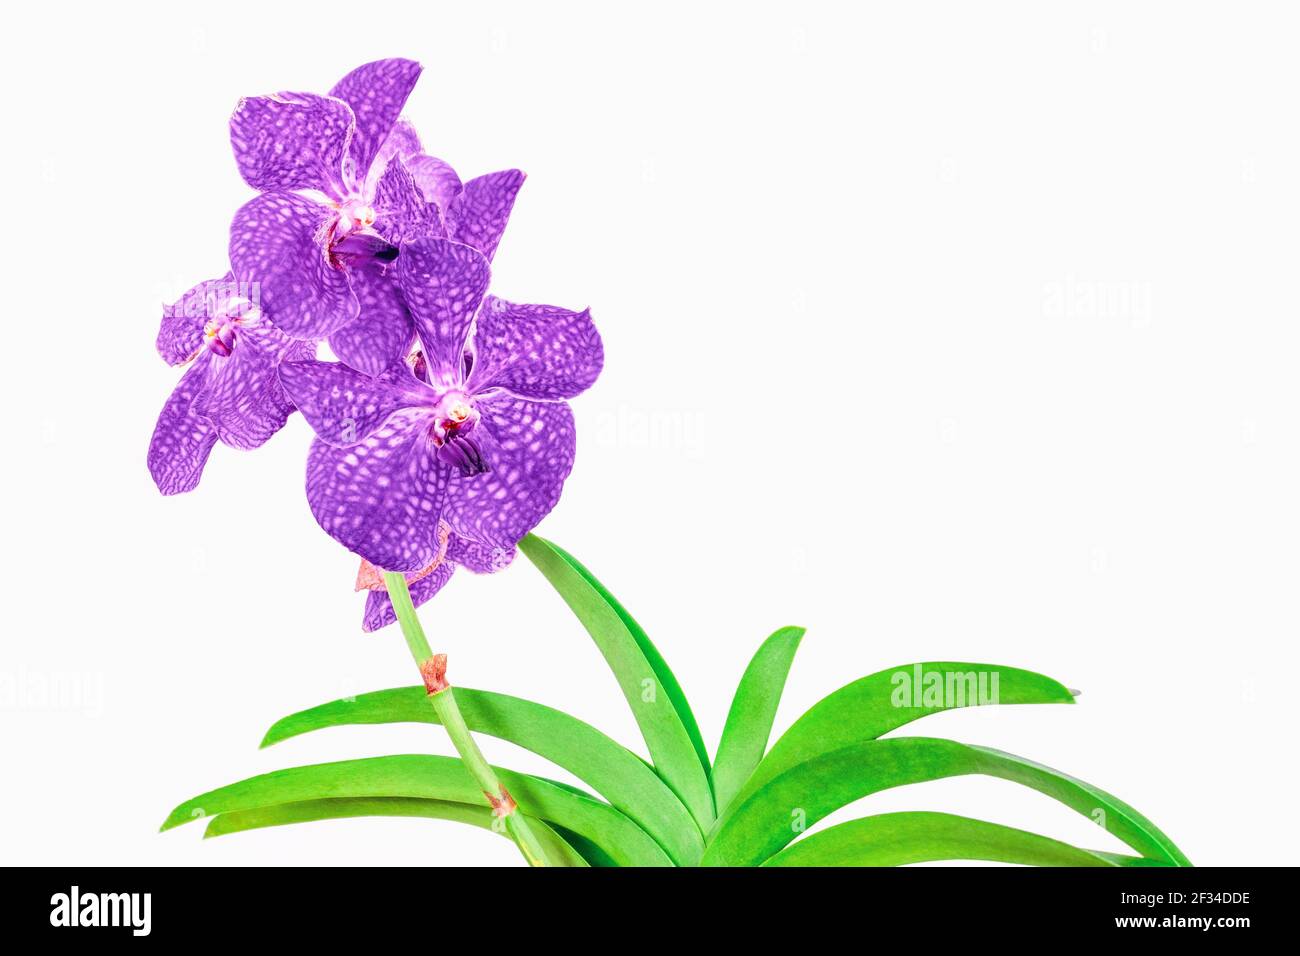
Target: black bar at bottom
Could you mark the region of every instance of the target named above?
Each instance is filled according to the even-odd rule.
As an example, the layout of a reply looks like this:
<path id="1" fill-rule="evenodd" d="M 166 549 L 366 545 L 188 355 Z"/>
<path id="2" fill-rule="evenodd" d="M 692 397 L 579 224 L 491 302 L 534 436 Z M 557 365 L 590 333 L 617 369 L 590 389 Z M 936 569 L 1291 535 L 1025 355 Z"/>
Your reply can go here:
<path id="1" fill-rule="evenodd" d="M 96 943 L 109 938 L 239 942 L 343 945 L 404 938 L 438 947 L 469 936 L 503 946 L 540 937 L 552 943 L 617 944 L 619 926 L 660 948 L 683 941 L 672 924 L 694 923 L 726 938 L 752 936 L 772 943 L 779 937 L 822 939 L 827 929 L 856 933 L 864 945 L 890 938 L 928 948 L 1014 942 L 1023 931 L 1066 942 L 1098 937 L 1232 944 L 1262 929 L 1282 930 L 1289 921 L 1282 911 L 1294 870 L 1241 868 L 1068 870 L 1009 867 L 913 867 L 900 869 L 538 871 L 522 869 L 242 869 L 58 868 L 8 869 L 0 904 L 5 928 Z"/>

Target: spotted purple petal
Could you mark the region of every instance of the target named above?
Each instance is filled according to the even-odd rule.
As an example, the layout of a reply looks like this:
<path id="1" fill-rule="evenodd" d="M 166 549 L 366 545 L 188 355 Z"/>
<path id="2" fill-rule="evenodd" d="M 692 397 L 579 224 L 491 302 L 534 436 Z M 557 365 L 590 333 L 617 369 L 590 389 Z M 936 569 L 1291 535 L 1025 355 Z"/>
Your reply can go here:
<path id="1" fill-rule="evenodd" d="M 399 118 L 392 128 L 381 146 L 376 159 L 387 159 L 397 156 L 406 159 L 420 155 L 424 152 L 419 136 L 413 125 L 409 121 Z M 375 166 L 372 162 L 372 171 Z"/>
<path id="2" fill-rule="evenodd" d="M 376 186 L 374 205 L 377 216 L 374 228 L 387 241 L 394 244 L 413 241 L 425 237 L 445 238 L 446 233 L 439 207 L 425 199 L 411 174 L 400 157 L 394 157 Z"/>
<path id="3" fill-rule="evenodd" d="M 209 362 L 211 369 L 208 386 L 195 400 L 194 411 L 210 420 L 223 444 L 240 449 L 253 449 L 261 446 L 284 426 L 293 408 L 277 378 L 276 367 L 290 341 L 273 328 L 238 329 L 231 355 L 224 357 L 213 355 Z"/>
<path id="4" fill-rule="evenodd" d="M 392 380 L 376 378 L 339 363 L 311 361 L 282 363 L 279 368 L 280 381 L 293 402 L 316 432 L 319 440 L 331 445 L 344 447 L 353 445 L 369 437 L 397 410 L 414 406 L 424 401 L 432 405 L 437 398 L 428 387 L 416 381 L 409 371 L 400 379 Z"/>
<path id="5" fill-rule="evenodd" d="M 329 209 L 294 193 L 269 192 L 256 197 L 238 210 L 231 225 L 229 252 L 234 275 L 240 283 L 249 283 L 258 295 L 258 300 L 278 328 L 295 339 L 323 339 L 355 319 L 360 309 L 345 272 L 328 261 L 323 241 L 331 218 Z"/>
<path id="6" fill-rule="evenodd" d="M 212 424 L 193 411 L 194 400 L 206 384 L 209 372 L 206 354 L 202 354 L 184 374 L 161 411 L 148 449 L 147 466 L 161 494 L 170 495 L 191 491 L 198 485 L 207 459 L 217 439 L 217 433 Z"/>
<path id="7" fill-rule="evenodd" d="M 356 319 L 328 337 L 330 348 L 339 359 L 356 370 L 375 376 L 406 356 L 414 337 L 414 327 L 396 282 L 395 267 L 372 258 L 351 264 L 349 272 L 353 291 L 360 303 L 360 313 Z"/>
<path id="8" fill-rule="evenodd" d="M 444 212 L 449 209 L 453 201 L 463 188 L 459 177 L 449 164 L 438 158 L 426 155 L 414 155 L 404 160 L 427 201 L 436 203 Z"/>
<path id="9" fill-rule="evenodd" d="M 438 521 L 446 498 L 449 469 L 438 463 L 427 442 L 428 415 L 418 410 L 404 410 L 391 416 L 385 424 L 363 441 L 349 448 L 336 447 L 314 439 L 307 464 L 307 495 L 313 515 L 325 531 L 350 550 L 385 570 L 411 572 L 427 567 L 439 553 Z"/>
<path id="10" fill-rule="evenodd" d="M 204 281 L 191 288 L 176 302 L 165 306 L 156 343 L 159 354 L 172 366 L 182 365 L 194 358 L 203 341 L 203 330 L 208 319 L 216 315 L 219 305 L 230 296 L 235 284 L 231 272 L 222 277 Z"/>
<path id="11" fill-rule="evenodd" d="M 423 153 L 418 133 L 407 120 L 399 119 L 381 145 L 367 172 L 362 195 L 373 196 L 376 186 L 390 162 L 399 157 L 408 162 Z"/>
<path id="12" fill-rule="evenodd" d="M 414 606 L 419 607 L 436 595 L 453 575 L 456 565 L 449 561 L 445 561 L 429 573 L 410 584 L 408 589 Z M 390 597 L 385 590 L 368 590 L 363 621 L 363 631 L 372 632 L 395 622 L 396 618 Z"/>
<path id="13" fill-rule="evenodd" d="M 580 394 L 594 383 L 603 365 L 603 345 L 588 310 L 574 312 L 550 306 L 513 304 L 489 295 L 478 315 L 473 336 L 474 362 L 468 386 L 472 393 L 495 387 L 503 388 L 520 397 L 547 400 L 570 398 Z"/>
<path id="14" fill-rule="evenodd" d="M 572 469 L 575 450 L 575 429 L 571 409 L 563 402 L 537 402 L 507 397 L 478 400 L 477 406 L 482 416 L 479 427 L 488 429 L 494 438 L 490 454 L 490 471 L 483 474 L 453 479 L 443 517 L 457 535 L 491 547 L 511 548 L 539 523 L 558 501 L 564 481 Z"/>
<path id="15" fill-rule="evenodd" d="M 317 343 L 309 340 L 292 340 L 281 357 L 281 362 L 297 362 L 315 360 L 317 352 Z M 285 401 L 293 408 L 292 404 L 285 394 Z"/>
<path id="16" fill-rule="evenodd" d="M 491 262 L 505 228 L 517 194 L 525 178 L 525 174 L 518 170 L 513 169 L 488 174 L 469 180 L 451 202 L 446 215 L 449 237 L 478 249 Z"/>
<path id="17" fill-rule="evenodd" d="M 398 280 L 405 300 L 410 310 L 430 368 L 430 380 L 436 384 L 458 381 L 466 338 L 475 313 L 488 287 L 490 271 L 486 258 L 470 246 L 442 239 L 423 239 L 402 247 L 398 260 Z"/>
<path id="18" fill-rule="evenodd" d="M 355 116 L 356 125 L 348 150 L 349 178 L 354 185 L 363 182 L 372 163 L 397 121 L 402 109 L 422 70 L 420 63 L 404 59 L 392 58 L 367 63 L 353 70 L 335 85 L 329 95 L 348 104 Z"/>
<path id="19" fill-rule="evenodd" d="M 449 537 L 446 556 L 446 560 L 452 561 L 476 574 L 492 573 L 504 569 L 514 560 L 517 552 L 515 547 L 488 546 L 453 533 Z"/>
<path id="20" fill-rule="evenodd" d="M 268 96 L 244 97 L 230 119 L 230 137 L 240 174 L 250 186 L 260 190 L 318 189 L 337 197 L 341 195 L 340 172 L 354 124 L 353 112 L 343 100 L 309 93 L 285 92 Z"/>

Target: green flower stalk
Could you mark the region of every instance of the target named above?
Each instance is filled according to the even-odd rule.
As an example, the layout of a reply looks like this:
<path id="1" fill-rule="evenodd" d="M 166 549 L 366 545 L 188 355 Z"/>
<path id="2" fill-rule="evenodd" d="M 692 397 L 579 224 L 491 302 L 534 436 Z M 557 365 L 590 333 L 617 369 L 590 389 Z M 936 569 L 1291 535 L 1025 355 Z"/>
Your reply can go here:
<path id="1" fill-rule="evenodd" d="M 565 863 L 550 858 L 514 801 L 478 748 L 456 702 L 453 689 L 446 679 L 446 655 L 433 653 L 414 608 L 404 574 L 384 571 L 384 580 L 400 626 L 413 659 L 420 671 L 429 701 L 466 767 L 482 790 L 496 817 L 500 820 L 530 866 L 557 866 Z"/>

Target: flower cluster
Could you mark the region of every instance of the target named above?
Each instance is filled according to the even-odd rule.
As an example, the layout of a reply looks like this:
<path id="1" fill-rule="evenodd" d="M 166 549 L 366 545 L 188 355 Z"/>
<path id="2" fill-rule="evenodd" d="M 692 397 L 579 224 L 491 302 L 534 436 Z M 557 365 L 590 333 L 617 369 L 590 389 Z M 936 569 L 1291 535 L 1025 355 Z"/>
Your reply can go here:
<path id="1" fill-rule="evenodd" d="M 363 627 L 370 631 L 395 619 L 380 571 L 404 572 L 417 605 L 435 595 L 458 565 L 483 574 L 509 564 L 517 544 L 554 506 L 574 461 L 575 429 L 567 402 L 596 381 L 604 351 L 589 312 L 510 302 L 488 294 L 490 266 L 524 176 L 514 169 L 462 181 L 450 165 L 424 152 L 418 135 L 400 113 L 422 70 L 413 60 L 389 59 L 363 65 L 344 77 L 327 95 L 285 92 L 242 99 L 229 124 L 239 174 L 259 194 L 236 211 L 230 228 L 229 269 L 219 278 L 200 283 L 164 310 L 156 348 L 169 365 L 188 366 L 158 419 L 148 453 L 148 468 L 163 495 L 194 490 L 215 443 L 248 450 L 265 443 L 297 409 L 317 432 L 308 457 L 306 489 L 311 512 L 324 530 L 363 560 L 356 587 L 369 591 Z M 316 360 L 322 341 L 340 361 Z"/>

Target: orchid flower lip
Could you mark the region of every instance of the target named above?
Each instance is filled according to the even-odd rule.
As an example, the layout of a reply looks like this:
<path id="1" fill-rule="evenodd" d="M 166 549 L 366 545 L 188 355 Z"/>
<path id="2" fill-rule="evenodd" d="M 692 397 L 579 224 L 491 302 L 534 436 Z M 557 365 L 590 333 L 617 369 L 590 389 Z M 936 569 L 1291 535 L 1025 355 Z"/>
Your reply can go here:
<path id="1" fill-rule="evenodd" d="M 239 294 L 235 294 L 213 305 L 203 329 L 203 342 L 212 353 L 223 358 L 231 356 L 235 346 L 237 328 L 258 326 L 262 318 L 260 307 L 251 299 Z M 200 348 L 191 359 L 197 357 Z"/>
<path id="2" fill-rule="evenodd" d="M 344 200 L 329 200 L 327 205 L 334 210 L 333 216 L 327 219 L 317 237 L 325 251 L 328 262 L 333 268 L 344 271 L 344 262 L 339 258 L 339 253 L 348 251 L 346 244 L 355 237 L 371 237 L 378 240 L 373 228 L 378 216 L 374 206 L 362 197 L 352 195 Z M 392 253 L 380 261 L 391 261 L 397 257 L 395 248 Z M 386 248 L 380 248 L 375 254 L 386 253 Z"/>
<path id="3" fill-rule="evenodd" d="M 484 456 L 482 447 L 477 439 L 467 432 L 454 430 L 440 442 L 435 438 L 436 454 L 439 461 L 458 470 L 464 478 L 486 473 L 491 470 Z"/>
<path id="4" fill-rule="evenodd" d="M 444 393 L 434 402 L 427 406 L 429 416 L 426 434 L 435 455 L 440 462 L 457 470 L 465 477 L 486 473 L 490 468 L 479 436 L 475 434 L 481 416 L 470 396 L 457 388 Z"/>

